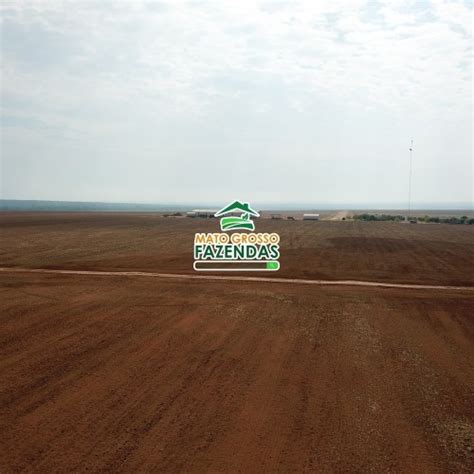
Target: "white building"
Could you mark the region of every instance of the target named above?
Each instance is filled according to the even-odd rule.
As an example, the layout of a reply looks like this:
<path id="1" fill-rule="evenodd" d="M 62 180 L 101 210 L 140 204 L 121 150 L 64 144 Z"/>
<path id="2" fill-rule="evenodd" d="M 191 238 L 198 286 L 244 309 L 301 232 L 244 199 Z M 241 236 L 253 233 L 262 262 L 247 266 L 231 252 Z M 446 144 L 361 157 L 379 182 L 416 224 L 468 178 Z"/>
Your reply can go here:
<path id="1" fill-rule="evenodd" d="M 303 214 L 303 220 L 320 220 L 320 214 L 313 214 L 309 213 L 307 214 Z"/>
<path id="2" fill-rule="evenodd" d="M 187 212 L 187 216 L 190 217 L 197 217 L 210 218 L 215 216 L 213 215 L 219 211 L 216 209 L 196 209 L 191 211 Z"/>

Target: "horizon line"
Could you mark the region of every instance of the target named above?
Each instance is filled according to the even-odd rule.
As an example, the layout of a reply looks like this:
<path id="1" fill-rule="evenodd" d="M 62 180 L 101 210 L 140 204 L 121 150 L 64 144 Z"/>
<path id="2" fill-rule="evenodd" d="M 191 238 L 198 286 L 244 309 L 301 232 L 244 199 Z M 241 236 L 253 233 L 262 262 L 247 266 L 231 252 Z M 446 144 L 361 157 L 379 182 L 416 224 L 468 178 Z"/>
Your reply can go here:
<path id="1" fill-rule="evenodd" d="M 255 201 L 254 207 L 258 207 L 261 210 L 299 210 L 312 209 L 333 210 L 394 210 L 407 211 L 406 203 L 394 201 L 378 202 L 337 202 L 333 201 L 321 202 L 286 202 Z M 32 206 L 51 203 L 70 205 L 81 205 L 128 206 L 150 207 L 159 206 L 164 212 L 168 206 L 171 210 L 176 210 L 177 208 L 188 209 L 196 208 L 197 206 L 216 207 L 223 205 L 202 201 L 192 203 L 188 202 L 173 202 L 165 201 L 161 202 L 151 201 L 86 201 L 64 200 L 42 199 L 16 199 L 0 198 L 0 204 L 10 203 L 14 207 L 16 203 L 27 205 L 29 202 Z M 411 211 L 430 210 L 468 210 L 473 211 L 473 203 L 458 201 L 449 202 L 443 201 L 434 202 L 418 201 L 411 204 Z M 1 205 L 0 205 L 0 211 L 10 210 Z"/>

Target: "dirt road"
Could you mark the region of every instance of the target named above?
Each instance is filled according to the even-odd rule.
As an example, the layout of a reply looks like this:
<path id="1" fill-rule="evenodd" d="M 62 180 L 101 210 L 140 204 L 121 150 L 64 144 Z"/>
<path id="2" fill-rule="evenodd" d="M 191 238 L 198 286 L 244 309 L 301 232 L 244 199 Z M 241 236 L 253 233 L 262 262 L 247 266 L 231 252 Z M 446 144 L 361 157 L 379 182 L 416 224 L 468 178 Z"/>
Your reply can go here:
<path id="1" fill-rule="evenodd" d="M 7 273 L 40 273 L 64 275 L 78 275 L 111 276 L 120 277 L 127 276 L 182 279 L 217 281 L 241 281 L 271 283 L 294 284 L 306 284 L 324 286 L 350 286 L 371 287 L 390 288 L 413 289 L 436 290 L 447 290 L 474 291 L 474 287 L 468 286 L 431 285 L 417 284 L 390 283 L 369 281 L 345 280 L 318 280 L 287 278 L 265 277 L 231 276 L 192 274 L 163 273 L 132 271 L 103 271 L 81 270 L 53 269 L 37 269 L 0 267 L 0 272 Z"/>

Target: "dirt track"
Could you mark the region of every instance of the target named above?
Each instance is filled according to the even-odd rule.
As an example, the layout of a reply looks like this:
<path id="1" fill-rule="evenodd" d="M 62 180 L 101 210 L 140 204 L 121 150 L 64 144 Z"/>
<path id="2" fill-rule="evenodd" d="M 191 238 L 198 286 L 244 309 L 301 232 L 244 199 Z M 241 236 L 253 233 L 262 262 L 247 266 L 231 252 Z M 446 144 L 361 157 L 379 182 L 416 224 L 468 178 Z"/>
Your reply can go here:
<path id="1" fill-rule="evenodd" d="M 231 276 L 201 275 L 197 274 L 159 273 L 131 271 L 103 271 L 81 270 L 51 269 L 37 269 L 0 267 L 0 272 L 9 273 L 36 273 L 66 275 L 80 275 L 109 276 L 122 277 L 127 276 L 157 278 L 167 278 L 187 280 L 228 281 L 240 281 L 287 284 L 306 284 L 322 286 L 347 286 L 370 287 L 412 289 L 437 290 L 447 290 L 474 291 L 474 287 L 466 286 L 431 285 L 415 284 L 389 283 L 369 281 L 343 280 L 315 280 L 287 278 L 265 277 Z"/>

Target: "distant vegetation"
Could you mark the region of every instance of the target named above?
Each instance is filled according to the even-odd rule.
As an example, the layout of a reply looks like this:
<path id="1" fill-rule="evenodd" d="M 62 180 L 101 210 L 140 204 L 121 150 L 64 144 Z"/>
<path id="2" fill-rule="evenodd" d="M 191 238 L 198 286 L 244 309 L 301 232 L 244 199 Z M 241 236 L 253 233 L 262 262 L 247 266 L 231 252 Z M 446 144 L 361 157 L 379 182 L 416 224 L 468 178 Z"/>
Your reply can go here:
<path id="1" fill-rule="evenodd" d="M 457 217 L 436 217 L 425 215 L 426 216 L 411 217 L 410 220 L 415 220 L 419 222 L 430 223 L 462 224 L 474 225 L 474 218 L 468 218 L 467 216 Z M 354 215 L 353 219 L 357 220 L 368 221 L 393 221 L 400 222 L 405 220 L 405 216 L 399 215 L 375 214 L 371 214 L 366 213 L 362 214 Z"/>
<path id="2" fill-rule="evenodd" d="M 354 215 L 353 217 L 355 220 L 372 221 L 403 221 L 405 218 L 401 215 L 373 214 L 363 213 L 365 214 Z"/>
<path id="3" fill-rule="evenodd" d="M 180 212 L 175 212 L 173 213 L 164 213 L 163 216 L 166 217 L 179 217 L 184 215 Z"/>
<path id="4" fill-rule="evenodd" d="M 450 224 L 465 224 L 474 225 L 474 218 L 468 218 L 467 216 L 457 217 L 448 217 L 444 218 L 440 217 L 431 217 L 426 215 L 426 216 L 417 218 L 418 221 L 423 222 L 445 223 Z"/>

